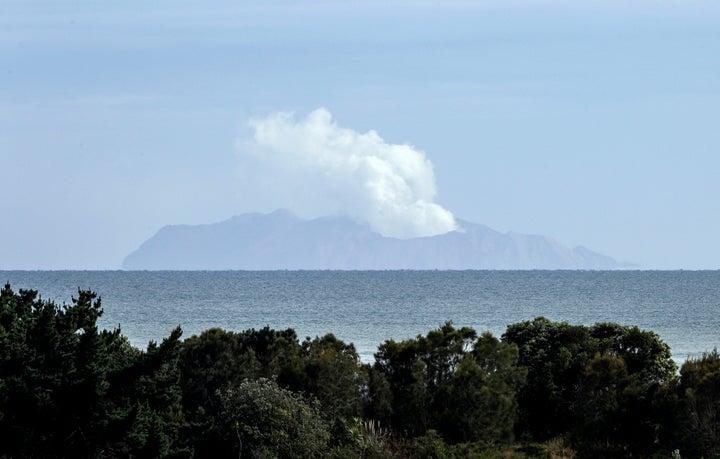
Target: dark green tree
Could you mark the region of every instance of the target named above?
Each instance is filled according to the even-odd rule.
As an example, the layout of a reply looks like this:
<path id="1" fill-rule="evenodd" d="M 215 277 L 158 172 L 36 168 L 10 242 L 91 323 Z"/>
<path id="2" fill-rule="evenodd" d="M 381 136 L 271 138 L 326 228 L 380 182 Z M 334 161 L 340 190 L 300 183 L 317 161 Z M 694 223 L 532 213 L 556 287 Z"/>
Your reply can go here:
<path id="1" fill-rule="evenodd" d="M 383 371 L 377 366 L 373 365 L 366 368 L 368 377 L 367 398 L 364 408 L 364 414 L 367 418 L 375 420 L 384 426 L 392 426 L 393 410 L 394 403 L 392 389 L 388 380 Z"/>
<path id="2" fill-rule="evenodd" d="M 576 425 L 573 431 L 573 441 L 581 457 L 611 458 L 618 457 L 631 457 L 631 452 L 621 439 L 628 440 L 625 431 L 628 423 L 626 417 L 625 402 L 632 401 L 632 397 L 627 397 L 625 393 L 630 384 L 626 365 L 623 359 L 611 354 L 596 354 L 586 367 L 579 398 L 575 407 Z"/>
<path id="3" fill-rule="evenodd" d="M 177 442 L 178 428 L 183 419 L 177 417 L 180 397 L 176 362 L 181 331 L 177 329 L 160 346 L 150 345 L 146 353 L 132 347 L 119 331 L 98 330 L 96 322 L 102 313 L 100 299 L 92 292 L 80 291 L 70 305 L 58 306 L 52 302 L 40 299 L 35 291 L 21 290 L 16 294 L 7 284 L 0 292 L 0 439 L 0 456 L 17 457 L 125 457 L 129 455 L 161 457 L 186 453 Z"/>
<path id="4" fill-rule="evenodd" d="M 701 357 L 687 360 L 681 367 L 681 376 L 678 388 L 679 398 L 681 402 L 679 414 L 679 434 L 680 448 L 683 453 L 683 457 L 720 457 L 720 356 L 715 348 L 712 352 L 704 353 Z"/>
<path id="5" fill-rule="evenodd" d="M 235 434 L 224 425 L 223 408 L 219 395 L 228 389 L 238 387 L 245 379 L 269 378 L 295 390 L 305 386 L 304 363 L 301 347 L 293 330 L 278 331 L 265 327 L 259 330 L 251 329 L 239 333 L 213 328 L 185 340 L 180 355 L 181 383 L 184 412 L 192 427 L 189 437 L 198 456 L 231 457 L 235 450 Z"/>
<path id="6" fill-rule="evenodd" d="M 388 341 L 381 345 L 376 356 L 375 371 L 383 376 L 391 393 L 378 398 L 391 404 L 390 414 L 391 426 L 398 432 L 420 437 L 433 428 L 451 443 L 474 441 L 491 445 L 511 441 L 517 413 L 516 390 L 523 382 L 525 371 L 516 366 L 518 355 L 514 345 L 501 342 L 487 333 L 478 338 L 474 330 L 465 327 L 457 329 L 447 322 L 443 327 L 413 339 L 400 342 Z M 381 389 L 385 385 L 379 379 L 374 384 Z"/>
<path id="7" fill-rule="evenodd" d="M 636 326 L 625 326 L 614 323 L 597 323 L 589 328 L 591 337 L 601 353 L 610 353 L 624 359 L 628 374 L 636 375 L 641 380 L 650 384 L 660 384 L 676 379 L 677 366 L 672 358 L 670 347 L 655 332 L 642 330 Z"/>
<path id="8" fill-rule="evenodd" d="M 502 340 L 517 345 L 519 352 L 518 364 L 527 369 L 527 382 L 520 391 L 518 399 L 520 407 L 519 432 L 536 440 L 545 440 L 569 431 L 574 425 L 573 406 L 579 397 L 580 383 L 588 361 L 594 354 L 594 350 L 587 347 L 590 342 L 589 330 L 585 327 L 553 322 L 543 318 L 510 325 L 502 338 Z"/>
<path id="9" fill-rule="evenodd" d="M 275 330 L 267 326 L 258 330 L 252 329 L 236 334 L 243 351 L 252 354 L 259 364 L 258 369 L 259 373 L 254 377 L 263 377 L 275 380 L 280 386 L 295 391 L 301 390 L 306 386 L 303 353 L 296 333 L 293 329 Z"/>
<path id="10" fill-rule="evenodd" d="M 202 332 L 199 336 L 194 335 L 184 341 L 180 356 L 181 381 L 183 404 L 191 419 L 208 414 L 218 414 L 221 408 L 216 394 L 218 390 L 239 385 L 245 378 L 254 377 L 259 374 L 260 365 L 253 353 L 246 352 L 236 333 L 228 332 L 218 328 L 212 328 Z"/>
<path id="11" fill-rule="evenodd" d="M 413 436 L 422 435 L 434 424 L 439 391 L 450 379 L 472 345 L 476 336 L 475 330 L 464 327 L 456 330 L 449 321 L 440 328 L 432 331 L 427 335 L 399 342 L 389 340 L 382 344 L 375 356 L 375 369 L 383 374 L 390 387 L 392 395 L 392 426 L 397 432 L 406 433 Z"/>
<path id="12" fill-rule="evenodd" d="M 469 442 L 478 442 L 486 446 L 493 447 L 513 441 L 514 428 L 517 418 L 517 409 L 516 392 L 525 380 L 526 369 L 517 367 L 518 352 L 516 346 L 501 342 L 489 333 L 484 333 L 474 344 L 472 351 L 466 354 L 447 383 L 442 387 L 438 405 L 439 413 L 437 429 L 449 443 Z"/>
<path id="13" fill-rule="evenodd" d="M 528 370 L 527 384 L 521 389 L 519 399 L 521 418 L 519 429 L 524 436 L 540 441 L 560 435 L 570 435 L 582 456 L 590 457 L 613 456 L 644 456 L 658 448 L 660 423 L 656 410 L 655 397 L 661 387 L 673 381 L 676 367 L 671 358 L 670 349 L 655 333 L 610 323 L 599 323 L 589 327 L 552 322 L 543 317 L 509 326 L 503 340 L 517 345 L 520 353 L 519 364 Z"/>
<path id="14" fill-rule="evenodd" d="M 179 327 L 159 344 L 151 340 L 146 351 L 139 353 L 133 361 L 114 372 L 108 374 L 109 387 L 106 396 L 109 402 L 109 413 L 108 431 L 104 434 L 105 442 L 104 455 L 115 457 L 139 456 L 144 457 L 183 457 L 192 455 L 192 447 L 188 443 L 183 432 L 186 423 L 182 409 L 178 362 L 181 345 L 180 337 L 182 332 Z"/>
<path id="15" fill-rule="evenodd" d="M 183 394 L 183 405 L 192 419 L 199 413 L 216 416 L 220 409 L 217 391 L 239 385 L 243 380 L 264 377 L 274 379 L 282 386 L 296 390 L 305 387 L 304 362 L 303 352 L 295 333 L 292 329 L 278 331 L 265 327 L 259 330 L 251 329 L 238 333 L 214 328 L 204 331 L 198 336 L 192 336 L 183 343 L 180 358 L 181 377 Z"/>
<path id="16" fill-rule="evenodd" d="M 317 399 L 320 403 L 323 411 L 331 423 L 336 434 L 344 430 L 346 424 L 354 418 L 362 415 L 362 409 L 365 402 L 367 383 L 367 375 L 366 368 L 361 365 L 359 357 L 352 344 L 346 344 L 331 334 L 311 340 L 307 338 L 302 344 L 305 363 L 305 385 L 303 392 Z"/>

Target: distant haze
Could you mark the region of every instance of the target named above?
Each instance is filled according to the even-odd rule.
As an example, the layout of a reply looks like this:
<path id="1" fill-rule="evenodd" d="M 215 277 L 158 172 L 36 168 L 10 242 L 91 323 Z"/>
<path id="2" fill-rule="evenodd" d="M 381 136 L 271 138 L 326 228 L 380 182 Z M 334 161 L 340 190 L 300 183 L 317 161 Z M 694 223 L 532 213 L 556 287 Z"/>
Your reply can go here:
<path id="1" fill-rule="evenodd" d="M 285 208 L 305 217 L 343 215 L 370 226 L 376 232 L 387 237 L 408 238 L 444 234 L 457 228 L 452 212 L 435 203 L 436 186 L 432 163 L 423 152 L 410 145 L 388 143 L 374 130 L 362 133 L 338 126 L 327 109 L 321 108 L 313 111 L 303 119 L 298 120 L 290 113 L 277 113 L 264 118 L 253 118 L 249 124 L 255 130 L 252 140 L 238 142 L 241 160 L 242 186 L 245 194 L 271 195 L 276 207 Z"/>

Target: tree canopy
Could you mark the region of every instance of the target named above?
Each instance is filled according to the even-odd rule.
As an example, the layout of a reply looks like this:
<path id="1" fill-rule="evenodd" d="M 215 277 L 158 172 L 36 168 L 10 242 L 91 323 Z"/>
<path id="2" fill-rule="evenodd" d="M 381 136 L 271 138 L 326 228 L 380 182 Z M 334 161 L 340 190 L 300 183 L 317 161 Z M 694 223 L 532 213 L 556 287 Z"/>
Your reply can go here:
<path id="1" fill-rule="evenodd" d="M 7 284 L 0 292 L 0 436 L 3 440 L 2 455 L 13 457 L 126 457 L 130 455 L 149 457 L 183 456 L 183 450 L 178 444 L 178 426 L 182 421 L 177 361 L 181 345 L 179 327 L 160 344 L 150 343 L 145 352 L 132 348 L 119 329 L 98 331 L 97 320 L 103 313 L 100 299 L 92 292 L 80 291 L 70 305 L 59 305 L 39 298 L 36 291 L 22 290 L 15 294 Z"/>
<path id="2" fill-rule="evenodd" d="M 354 347 L 330 334 L 300 341 L 293 330 L 253 329 L 236 332 L 212 328 L 182 341 L 179 326 L 159 343 L 151 341 L 144 350 L 133 347 L 119 330 L 100 330 L 96 322 L 103 313 L 100 297 L 90 291 L 80 291 L 70 304 L 56 305 L 31 290 L 14 291 L 6 284 L 0 295 L 0 457 L 282 457 L 388 458 L 559 457 L 597 458 L 632 457 L 665 457 L 678 448 L 684 457 L 714 457 L 720 454 L 720 359 L 717 350 L 687 361 L 678 374 L 668 346 L 654 332 L 617 324 L 573 325 L 541 318 L 509 325 L 501 339 L 448 323 L 415 338 L 381 343 L 372 363 L 362 363 Z"/>

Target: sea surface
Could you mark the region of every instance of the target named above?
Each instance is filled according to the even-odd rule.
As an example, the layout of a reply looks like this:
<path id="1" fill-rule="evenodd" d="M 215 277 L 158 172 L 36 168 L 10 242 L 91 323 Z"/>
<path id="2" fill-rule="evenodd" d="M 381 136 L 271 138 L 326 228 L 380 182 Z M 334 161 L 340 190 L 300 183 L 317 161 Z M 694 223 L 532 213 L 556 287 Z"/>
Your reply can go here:
<path id="1" fill-rule="evenodd" d="M 294 328 L 300 339 L 332 333 L 344 341 L 354 343 L 364 362 L 370 362 L 379 344 L 389 339 L 400 340 L 424 334 L 448 321 L 457 326 L 471 326 L 479 332 L 488 331 L 499 337 L 509 324 L 542 316 L 553 320 L 585 325 L 610 321 L 654 331 L 671 346 L 674 359 L 679 363 L 720 346 L 720 271 L 279 271 L 175 272 L 119 271 L 0 271 L 0 282 L 9 282 L 14 289 L 27 288 L 38 290 L 42 298 L 68 304 L 79 289 L 91 289 L 101 295 L 104 312 L 99 325 L 109 329 L 119 327 L 135 346 L 144 348 L 150 340 L 160 341 L 179 324 L 187 337 L 212 327 L 238 331 L 268 325 L 275 329 Z"/>

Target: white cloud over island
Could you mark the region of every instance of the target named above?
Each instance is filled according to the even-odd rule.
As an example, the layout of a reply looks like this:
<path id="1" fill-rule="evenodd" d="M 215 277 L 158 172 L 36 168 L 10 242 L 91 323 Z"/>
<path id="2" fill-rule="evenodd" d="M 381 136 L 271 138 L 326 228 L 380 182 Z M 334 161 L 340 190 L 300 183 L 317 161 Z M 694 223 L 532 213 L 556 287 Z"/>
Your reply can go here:
<path id="1" fill-rule="evenodd" d="M 387 237 L 406 238 L 439 235 L 457 228 L 453 214 L 435 202 L 436 188 L 433 166 L 424 153 L 410 145 L 388 143 L 373 130 L 363 133 L 338 126 L 327 109 L 321 108 L 308 114 L 304 119 L 296 120 L 292 113 L 281 112 L 262 118 L 252 118 L 249 123 L 254 132 L 252 138 L 238 143 L 241 165 L 243 194 L 263 194 L 264 201 L 306 217 L 329 215 L 343 215 L 367 224 L 375 231 Z"/>

